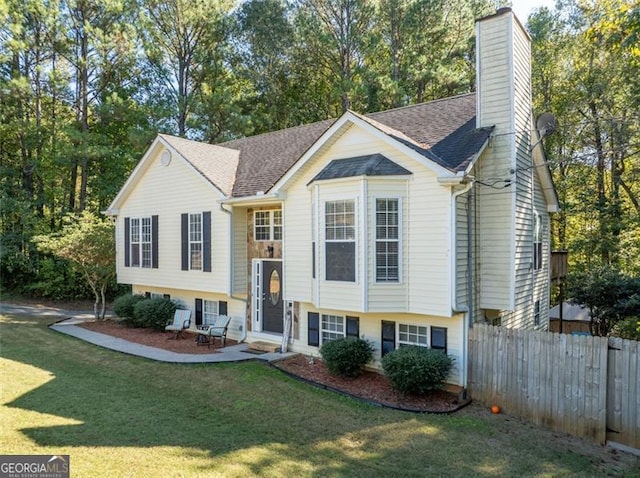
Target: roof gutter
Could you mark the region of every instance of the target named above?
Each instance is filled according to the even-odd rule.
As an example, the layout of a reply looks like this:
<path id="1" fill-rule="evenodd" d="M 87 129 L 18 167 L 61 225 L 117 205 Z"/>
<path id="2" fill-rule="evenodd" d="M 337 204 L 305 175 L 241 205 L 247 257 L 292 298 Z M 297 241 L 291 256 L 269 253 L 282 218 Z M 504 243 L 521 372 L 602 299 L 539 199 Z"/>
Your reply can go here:
<path id="1" fill-rule="evenodd" d="M 260 192 L 257 194 L 252 196 L 240 197 L 231 197 L 218 201 L 222 205 L 230 205 L 230 206 L 246 204 L 247 205 L 262 204 L 266 204 L 275 203 L 283 201 L 286 197 L 284 193 L 273 193 L 265 194 Z"/>

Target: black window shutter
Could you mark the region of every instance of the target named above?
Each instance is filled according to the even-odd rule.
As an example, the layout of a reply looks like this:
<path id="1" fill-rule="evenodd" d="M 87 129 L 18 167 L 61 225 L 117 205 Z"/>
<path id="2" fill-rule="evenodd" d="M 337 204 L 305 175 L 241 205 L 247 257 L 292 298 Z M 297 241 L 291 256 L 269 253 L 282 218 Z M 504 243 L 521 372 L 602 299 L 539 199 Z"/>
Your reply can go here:
<path id="1" fill-rule="evenodd" d="M 152 244 L 152 268 L 158 268 L 158 257 L 159 259 L 158 252 L 158 215 L 154 215 L 151 217 L 152 237 L 151 236 Z"/>
<path id="2" fill-rule="evenodd" d="M 219 315 L 228 315 L 227 310 L 227 302 L 225 301 L 219 301 L 218 306 L 218 311 Z"/>
<path id="3" fill-rule="evenodd" d="M 198 326 L 202 325 L 203 319 L 203 300 L 199 298 L 195 298 L 195 322 L 196 326 Z"/>
<path id="4" fill-rule="evenodd" d="M 383 356 L 387 353 L 395 349 L 395 321 L 382 321 L 382 338 L 382 346 L 381 355 Z"/>
<path id="5" fill-rule="evenodd" d="M 151 298 L 151 293 L 149 292 L 145 292 L 144 294 L 145 298 Z"/>
<path id="6" fill-rule="evenodd" d="M 125 267 L 129 267 L 130 265 L 130 218 L 125 216 L 124 223 L 124 257 Z"/>
<path id="7" fill-rule="evenodd" d="M 206 211 L 202 213 L 202 225 L 203 229 L 202 233 L 203 243 L 203 272 L 211 272 L 212 268 L 211 251 L 211 211 Z"/>
<path id="8" fill-rule="evenodd" d="M 313 346 L 319 346 L 319 313 L 313 312 L 308 312 L 308 345 Z"/>
<path id="9" fill-rule="evenodd" d="M 359 338 L 359 317 L 347 316 L 346 319 L 346 337 L 352 337 Z"/>
<path id="10" fill-rule="evenodd" d="M 170 296 L 170 295 L 171 294 L 163 294 L 163 298 L 168 299 L 172 298 Z"/>
<path id="11" fill-rule="evenodd" d="M 189 231 L 188 214 L 184 213 L 185 214 L 181 214 L 181 270 L 189 270 Z"/>

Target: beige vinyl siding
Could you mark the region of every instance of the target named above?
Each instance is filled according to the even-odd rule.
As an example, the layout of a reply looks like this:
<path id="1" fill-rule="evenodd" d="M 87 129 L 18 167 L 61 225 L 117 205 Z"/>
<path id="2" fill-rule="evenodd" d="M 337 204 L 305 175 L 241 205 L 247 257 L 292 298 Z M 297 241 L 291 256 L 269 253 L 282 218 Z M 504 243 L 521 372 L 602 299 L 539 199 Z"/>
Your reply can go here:
<path id="1" fill-rule="evenodd" d="M 409 312 L 442 316 L 450 316 L 452 308 L 451 299 L 451 242 L 452 238 L 451 223 L 451 190 L 438 184 L 436 175 L 423 169 L 415 174 L 414 181 L 410 184 L 409 193 L 410 208 L 405 218 L 408 226 L 409 282 Z"/>
<path id="2" fill-rule="evenodd" d="M 302 181 L 287 191 L 287 198 L 283 205 L 283 268 L 285 293 L 287 300 L 304 301 L 312 301 L 312 289 L 313 285 L 312 272 L 313 267 L 312 256 L 312 193 Z M 318 264 L 316 264 L 316 274 L 318 274 Z"/>
<path id="3" fill-rule="evenodd" d="M 343 180 L 322 184 L 319 188 L 319 217 L 318 263 L 316 269 L 316 276 L 319 281 L 319 297 L 318 303 L 320 307 L 329 307 L 346 310 L 363 310 L 363 296 L 366 278 L 364 275 L 365 267 L 364 255 L 366 247 L 362 240 L 363 225 L 362 200 L 360 193 L 363 181 L 359 178 L 352 178 L 348 180 Z M 343 281 L 329 281 L 325 279 L 325 263 L 326 259 L 325 250 L 325 203 L 338 200 L 353 200 L 355 204 L 356 239 L 355 244 L 355 282 Z"/>
<path id="4" fill-rule="evenodd" d="M 469 230 L 468 226 L 469 206 L 468 208 L 469 192 L 457 197 L 455 202 L 456 214 L 455 229 L 456 227 L 456 240 L 455 245 L 456 249 L 455 274 L 455 290 L 457 306 L 461 308 L 468 307 L 468 282 L 470 271 L 468 265 L 468 259 L 469 245 L 468 234 Z"/>
<path id="5" fill-rule="evenodd" d="M 335 309 L 316 308 L 311 303 L 301 303 L 299 308 L 300 332 L 300 338 L 291 345 L 290 350 L 296 352 L 319 357 L 319 347 L 308 346 L 308 327 L 307 322 L 308 312 L 317 312 L 321 314 L 329 314 L 341 316 L 354 316 L 359 318 L 359 327 L 360 337 L 372 342 L 374 347 L 374 360 L 369 365 L 380 370 L 381 332 L 381 321 L 396 321 L 396 341 L 398 337 L 397 328 L 398 324 L 443 327 L 447 328 L 447 353 L 455 359 L 454 369 L 446 382 L 462 386 L 462 375 L 464 340 L 464 315 L 460 314 L 446 318 L 434 316 L 402 313 L 365 313 Z"/>
<path id="6" fill-rule="evenodd" d="M 248 279 L 251 273 L 247 257 L 247 242 L 248 238 L 247 223 L 247 208 L 237 207 L 233 209 L 233 221 L 232 225 L 233 229 L 233 249 L 231 252 L 233 255 L 233 293 L 240 296 L 246 296 L 248 289 Z"/>
<path id="7" fill-rule="evenodd" d="M 203 292 L 174 288 L 157 287 L 139 284 L 132 287 L 133 293 L 144 294 L 147 292 L 154 294 L 168 294 L 172 300 L 177 302 L 180 308 L 191 310 L 191 329 L 195 329 L 195 299 L 198 298 L 205 300 L 218 301 L 223 301 L 227 302 L 227 314 L 233 318 L 229 324 L 227 337 L 232 339 L 237 340 L 243 335 L 243 329 L 246 313 L 246 303 L 241 300 L 236 300 L 229 297 L 225 294 L 219 294 Z"/>
<path id="8" fill-rule="evenodd" d="M 384 141 L 358 127 L 353 126 L 347 130 L 328 148 L 310 159 L 287 188 L 284 209 L 285 290 L 288 300 L 313 301 L 311 242 L 311 212 L 314 189 L 317 185 L 319 193 L 318 211 L 320 216 L 317 247 L 316 275 L 318 295 L 316 302 L 317 306 L 363 311 L 370 307 L 374 310 L 391 310 L 445 316 L 451 316 L 450 228 L 451 224 L 451 190 L 438 184 L 436 174 L 394 148 Z M 370 205 L 371 197 L 387 191 L 403 195 L 403 217 L 405 229 L 403 244 L 403 287 L 387 287 L 384 296 L 375 297 L 383 286 L 373 283 L 371 240 L 364 244 L 361 236 L 363 231 L 362 192 L 367 191 L 367 222 L 371 222 Z M 323 231 L 324 203 L 328 200 L 349 198 L 356 198 L 358 206 L 357 274 L 356 283 L 324 281 Z M 331 160 L 354 157 L 379 153 L 413 173 L 408 179 L 389 179 L 367 178 L 365 187 L 362 178 L 349 178 L 308 184 Z"/>
<path id="9" fill-rule="evenodd" d="M 409 206 L 409 202 L 407 197 L 408 187 L 406 180 L 374 180 L 368 181 L 368 220 L 369 224 L 367 242 L 369 253 L 366 254 L 368 263 L 368 301 L 367 308 L 368 312 L 408 311 L 408 288 L 407 283 L 408 273 L 408 223 L 406 219 Z M 376 283 L 376 202 L 377 198 L 395 198 L 399 200 L 401 225 L 399 251 L 400 273 L 399 282 Z"/>
<path id="10" fill-rule="evenodd" d="M 218 202 L 223 196 L 209 183 L 177 156 L 166 166 L 160 165 L 159 154 L 151 158 L 137 183 L 120 208 L 117 221 L 117 268 L 119 282 L 129 284 L 143 284 L 161 287 L 177 287 L 200 291 L 228 292 L 229 265 L 228 257 L 229 243 L 229 221 L 227 215 L 221 211 Z M 211 211 L 212 272 L 181 271 L 181 213 L 193 213 Z M 124 267 L 124 221 L 126 217 L 141 217 L 158 215 L 158 234 L 159 263 L 157 269 L 134 267 Z"/>
<path id="11" fill-rule="evenodd" d="M 537 329 L 548 330 L 549 288 L 549 270 L 550 252 L 549 235 L 550 231 L 549 222 L 549 216 L 546 210 L 546 204 L 540 182 L 535 172 L 533 176 L 534 184 L 534 209 L 528 208 L 529 213 L 526 221 L 522 221 L 527 227 L 523 227 L 521 232 L 518 236 L 518 248 L 521 261 L 518 270 L 516 294 L 516 309 L 512 311 L 504 311 L 501 325 L 514 328 Z M 534 270 L 533 263 L 533 213 L 539 213 L 542 219 L 543 253 L 542 267 L 538 270 Z M 536 300 L 540 300 L 540 325 L 536 327 L 534 321 L 534 305 Z"/>
<path id="12" fill-rule="evenodd" d="M 535 175 L 535 209 L 541 215 L 542 221 L 542 237 L 543 243 L 542 250 L 542 266 L 539 270 L 534 272 L 534 300 L 540 300 L 540 328 L 547 331 L 549 327 L 550 287 L 551 234 L 550 217 L 546 210 L 547 204 L 542 187 L 537 175 Z"/>
<path id="13" fill-rule="evenodd" d="M 522 239 L 530 228 L 531 212 L 531 157 L 529 151 L 531 103 L 530 90 L 530 48 L 527 36 L 510 12 L 486 19 L 477 24 L 477 33 L 479 41 L 478 62 L 480 82 L 478 89 L 478 126 L 496 126 L 490 147 L 479 165 L 477 178 L 481 180 L 497 178 L 511 181 L 511 186 L 499 190 L 481 185 L 477 188 L 479 213 L 478 217 L 480 269 L 479 283 L 480 307 L 485 309 L 512 310 L 520 306 L 521 296 L 531 286 L 527 283 L 528 255 Z"/>
<path id="14" fill-rule="evenodd" d="M 514 107 L 511 99 L 512 89 L 511 83 L 512 65 L 509 59 L 509 50 L 503 46 L 510 43 L 511 30 L 509 17 L 505 15 L 492 18 L 478 23 L 478 33 L 480 47 L 478 55 L 479 76 L 482 80 L 478 88 L 478 126 L 495 126 L 494 137 L 478 166 L 477 179 L 502 178 L 511 178 L 510 172 L 514 165 L 514 138 L 510 133 L 514 128 L 512 112 Z M 514 195 L 512 187 L 498 190 L 480 185 L 476 189 L 478 197 L 478 224 L 479 284 L 480 307 L 488 309 L 512 309 L 513 273 L 513 223 Z"/>

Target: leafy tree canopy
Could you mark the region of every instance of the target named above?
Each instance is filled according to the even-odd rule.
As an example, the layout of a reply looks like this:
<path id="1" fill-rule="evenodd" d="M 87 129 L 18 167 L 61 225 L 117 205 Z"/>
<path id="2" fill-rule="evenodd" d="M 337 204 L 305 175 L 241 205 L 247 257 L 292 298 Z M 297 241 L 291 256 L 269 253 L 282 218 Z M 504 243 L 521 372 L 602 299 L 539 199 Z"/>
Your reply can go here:
<path id="1" fill-rule="evenodd" d="M 96 319 L 103 319 L 105 314 L 105 293 L 110 283 L 115 277 L 115 242 L 114 227 L 110 220 L 101 218 L 85 210 L 81 215 L 70 215 L 66 217 L 62 230 L 53 234 L 37 236 L 34 239 L 41 251 L 49 253 L 73 262 L 78 266 L 89 285 L 95 296 L 94 311 Z"/>

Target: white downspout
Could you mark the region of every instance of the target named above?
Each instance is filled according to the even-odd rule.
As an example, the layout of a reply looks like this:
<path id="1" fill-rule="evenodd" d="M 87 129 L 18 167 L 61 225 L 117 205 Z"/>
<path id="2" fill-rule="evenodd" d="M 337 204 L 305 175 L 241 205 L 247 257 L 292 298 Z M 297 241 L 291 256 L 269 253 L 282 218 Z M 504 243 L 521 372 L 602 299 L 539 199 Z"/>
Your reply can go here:
<path id="1" fill-rule="evenodd" d="M 457 301 L 457 289 L 456 285 L 457 273 L 457 255 L 456 251 L 457 235 L 457 205 L 456 201 L 458 197 L 468 192 L 472 187 L 474 183 L 473 179 L 467 182 L 463 188 L 452 193 L 452 202 L 451 247 L 451 295 L 452 307 L 454 312 L 464 312 L 464 318 L 462 332 L 462 343 L 467 345 L 462 348 L 462 360 L 461 381 L 465 389 L 467 388 L 468 372 L 468 331 L 470 320 L 470 316 L 469 307 L 460 307 Z M 469 242 L 468 246 L 470 249 L 471 245 Z"/>
<path id="2" fill-rule="evenodd" d="M 456 285 L 457 255 L 456 251 L 457 233 L 457 207 L 456 200 L 459 196 L 468 192 L 473 185 L 473 181 L 469 181 L 465 185 L 463 189 L 456 191 L 452 193 L 452 204 L 451 243 L 450 247 L 451 253 L 451 269 L 452 273 L 451 280 L 451 299 L 452 307 L 454 312 L 464 312 L 468 311 L 468 307 L 460 307 L 457 302 Z"/>

